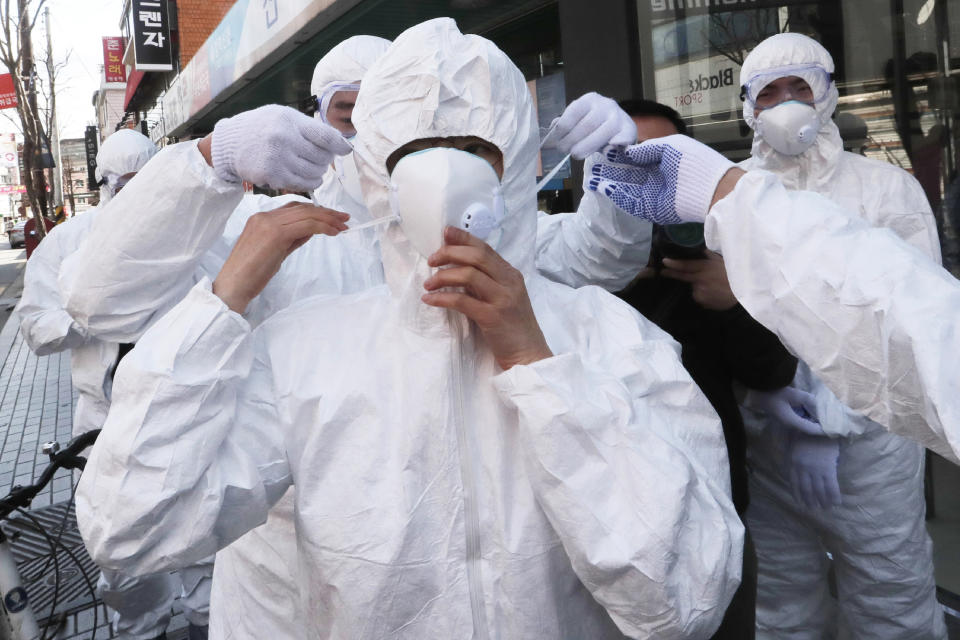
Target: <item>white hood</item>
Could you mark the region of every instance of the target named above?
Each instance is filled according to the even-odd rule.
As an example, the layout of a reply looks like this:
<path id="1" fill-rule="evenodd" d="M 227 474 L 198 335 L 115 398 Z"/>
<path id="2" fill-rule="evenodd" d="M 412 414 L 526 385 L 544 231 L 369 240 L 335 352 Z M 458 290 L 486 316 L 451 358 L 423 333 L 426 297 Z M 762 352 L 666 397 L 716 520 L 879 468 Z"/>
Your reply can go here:
<path id="1" fill-rule="evenodd" d="M 316 65 L 311 84 L 312 95 L 320 96 L 325 87 L 333 83 L 352 83 L 363 80 L 369 69 L 390 45 L 390 41 L 379 37 L 358 34 L 334 46 Z M 324 176 L 322 185 L 313 192 L 313 203 L 350 214 L 352 225 L 365 223 L 369 218 L 359 187 L 356 167 L 352 155 L 336 157 L 334 162 Z M 373 233 L 363 232 L 372 238 Z"/>
<path id="2" fill-rule="evenodd" d="M 748 169 L 762 169 L 775 172 L 787 188 L 795 189 L 800 188 L 822 192 L 832 179 L 843 152 L 843 144 L 838 128 L 831 118 L 837 106 L 838 94 L 835 81 L 826 88 L 826 98 L 815 104 L 821 127 L 816 140 L 812 146 L 802 154 L 790 156 L 778 152 L 769 145 L 758 132 L 754 112 L 755 106 L 748 98 L 744 103 L 744 119 L 754 132 L 751 156 L 743 165 Z M 828 73 L 834 73 L 834 61 L 823 45 L 809 37 L 795 33 L 780 33 L 772 36 L 763 41 L 747 56 L 741 69 L 740 80 L 741 86 L 757 74 L 781 68 L 809 65 L 821 67 Z"/>
<path id="3" fill-rule="evenodd" d="M 315 67 L 311 83 L 311 93 L 318 96 L 326 86 L 332 83 L 349 83 L 361 81 L 370 67 L 387 49 L 390 45 L 390 41 L 380 37 L 365 35 L 358 35 L 347 39 L 336 45 L 325 55 L 320 60 Z"/>
<path id="4" fill-rule="evenodd" d="M 120 129 L 106 139 L 97 155 L 97 165 L 95 176 L 98 180 L 116 178 L 129 173 L 137 172 L 157 153 L 158 149 L 150 139 L 135 130 L 129 129 Z M 105 184 L 101 189 L 101 203 L 105 203 L 113 196 Z"/>
<path id="5" fill-rule="evenodd" d="M 536 225 L 535 158 L 538 146 L 538 129 L 532 102 L 523 75 L 510 59 L 491 42 L 479 36 L 461 34 L 452 18 L 440 18 L 420 24 L 404 32 L 363 78 L 353 118 L 358 131 L 354 153 L 367 206 L 373 218 L 392 215 L 388 195 L 389 176 L 385 163 L 391 153 L 414 139 L 473 135 L 496 145 L 503 153 L 504 169 L 502 180 L 505 210 L 498 252 L 527 276 L 533 272 Z M 381 230 L 381 244 L 386 277 L 396 295 L 406 289 L 408 283 L 422 283 L 430 273 L 425 261 L 412 248 L 398 225 L 394 223 Z"/>

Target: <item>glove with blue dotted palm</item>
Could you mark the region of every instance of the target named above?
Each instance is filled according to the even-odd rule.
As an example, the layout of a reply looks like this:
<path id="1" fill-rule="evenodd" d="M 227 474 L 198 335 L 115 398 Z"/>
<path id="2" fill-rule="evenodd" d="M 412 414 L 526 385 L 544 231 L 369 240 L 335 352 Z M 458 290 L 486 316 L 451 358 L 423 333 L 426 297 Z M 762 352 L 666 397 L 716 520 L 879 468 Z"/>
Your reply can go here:
<path id="1" fill-rule="evenodd" d="M 675 224 L 683 222 L 703 222 L 709 210 L 713 196 L 722 177 L 735 165 L 721 154 L 687 136 L 678 134 L 626 147 L 609 147 L 604 150 L 605 160 L 594 165 L 587 189 L 605 195 L 613 204 L 626 213 L 660 224 Z"/>

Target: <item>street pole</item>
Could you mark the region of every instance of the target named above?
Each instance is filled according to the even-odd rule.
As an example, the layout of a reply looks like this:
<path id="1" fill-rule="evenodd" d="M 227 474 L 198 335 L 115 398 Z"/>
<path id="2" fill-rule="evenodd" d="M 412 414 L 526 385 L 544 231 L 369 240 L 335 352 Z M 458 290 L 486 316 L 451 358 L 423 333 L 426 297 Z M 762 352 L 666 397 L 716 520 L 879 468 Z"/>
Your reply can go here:
<path id="1" fill-rule="evenodd" d="M 54 206 L 63 205 L 62 182 L 61 153 L 56 110 L 56 103 L 55 98 L 51 95 L 51 107 L 53 110 L 51 124 L 51 151 L 53 155 L 55 166 L 52 172 L 53 176 L 53 192 Z M 47 42 L 47 65 L 53 65 L 53 59 L 50 18 L 50 10 L 49 5 L 44 7 L 44 13 Z"/>

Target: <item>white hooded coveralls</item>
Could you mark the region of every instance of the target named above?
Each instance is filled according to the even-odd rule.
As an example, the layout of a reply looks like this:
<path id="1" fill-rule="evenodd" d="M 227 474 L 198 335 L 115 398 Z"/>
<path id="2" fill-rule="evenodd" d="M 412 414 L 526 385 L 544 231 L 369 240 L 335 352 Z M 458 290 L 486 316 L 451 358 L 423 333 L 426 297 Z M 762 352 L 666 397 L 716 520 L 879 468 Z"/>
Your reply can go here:
<path id="1" fill-rule="evenodd" d="M 838 474 L 843 504 L 827 509 L 810 509 L 793 499 L 789 478 L 781 462 L 785 452 L 782 431 L 771 427 L 772 417 L 745 411 L 745 420 L 750 431 L 751 499 L 747 520 L 757 548 L 759 564 L 757 610 L 758 637 L 818 640 L 833 637 L 838 619 L 854 638 L 946 638 L 942 610 L 936 600 L 931 541 L 925 530 L 924 453 L 921 445 L 893 434 L 843 405 L 802 360 L 793 385 L 816 396 L 819 422 L 826 433 L 841 438 Z M 831 83 L 826 99 L 814 104 L 822 126 L 812 147 L 795 157 L 777 152 L 756 129 L 752 102 L 745 101 L 744 118 L 755 129 L 752 156 L 742 164 L 744 169 L 773 171 L 788 189 L 813 190 L 875 226 L 888 228 L 938 263 L 940 253 L 934 218 L 921 187 L 913 177 L 895 166 L 844 151 L 841 136 L 831 117 L 837 105 L 837 88 Z M 819 43 L 803 35 L 788 33 L 771 36 L 752 51 L 741 69 L 741 85 L 762 72 L 775 76 L 777 68 L 815 65 L 833 73 L 833 60 Z M 839 619 L 827 586 L 828 562 L 824 550 L 833 554 L 839 602 Z M 855 340 L 844 328 L 837 327 L 838 339 Z M 825 261 L 818 251 L 807 255 L 807 262 Z M 808 341 L 822 341 L 824 336 L 809 331 Z M 886 258 L 880 253 L 873 258 L 880 263 Z"/>
<path id="2" fill-rule="evenodd" d="M 97 559 L 146 572 L 214 551 L 264 520 L 270 505 L 294 484 L 301 588 L 311 638 L 617 637 L 614 623 L 629 637 L 706 637 L 719 622 L 739 572 L 742 531 L 730 501 L 722 435 L 714 412 L 679 364 L 675 344 L 620 302 L 595 288 L 570 290 L 533 274 L 535 118 L 522 76 L 502 53 L 482 38 L 460 35 L 452 21 L 440 18 L 406 31 L 365 79 L 356 113 L 361 176 L 373 216 L 388 215 L 385 160 L 390 151 L 415 138 L 476 134 L 503 150 L 506 215 L 501 253 L 524 273 L 534 309 L 556 357 L 503 373 L 466 319 L 422 304 L 418 297 L 428 269 L 394 224 L 381 237 L 387 284 L 355 295 L 307 299 L 253 330 L 201 284 L 144 336 L 118 373 L 118 400 L 77 497 L 86 539 Z M 120 499 L 127 506 L 121 519 L 100 512 Z"/>
<path id="3" fill-rule="evenodd" d="M 299 594 L 296 588 L 297 556 L 293 514 L 293 492 L 289 491 L 271 510 L 267 521 L 217 553 L 211 600 L 210 636 L 218 640 L 244 639 L 266 636 L 287 639 L 306 637 L 304 625 L 298 612 Z M 375 229 L 367 229 L 339 238 L 316 236 L 285 260 L 280 272 L 244 317 L 254 326 L 282 308 L 311 295 L 351 293 L 382 283 L 382 270 Z M 359 34 L 334 46 L 316 65 L 310 90 L 316 95 L 331 82 L 348 83 L 362 79 L 368 69 L 390 44 L 389 40 Z M 313 196 L 314 203 L 350 214 L 350 225 L 360 224 L 370 219 L 359 192 L 355 165 L 351 155 L 337 158 Z M 245 214 L 232 213 L 221 239 L 210 253 L 215 262 L 226 257 L 243 230 L 243 225 L 252 214 L 273 209 L 280 205 L 280 199 L 248 195 L 241 206 Z M 212 279 L 219 268 L 209 270 Z"/>
<path id="4" fill-rule="evenodd" d="M 145 177 L 128 185 L 120 196 L 126 206 L 137 206 L 140 225 L 132 226 L 118 208 L 103 212 L 106 218 L 92 231 L 93 241 L 63 271 L 61 282 L 69 306 L 84 328 L 94 333 L 133 340 L 162 312 L 180 300 L 199 275 L 215 276 L 250 216 L 256 212 L 270 210 L 294 198 L 271 199 L 248 194 L 238 206 L 239 190 L 215 180 L 192 145 L 173 145 L 147 168 Z M 295 541 L 290 500 L 286 498 L 274 507 L 266 523 L 219 552 L 211 601 L 210 634 L 217 638 L 243 638 L 266 634 L 289 639 L 302 631 L 295 608 L 297 596 L 294 586 Z M 619 290 L 646 260 L 650 226 L 646 221 L 620 215 L 606 200 L 588 191 L 575 213 L 538 217 L 537 268 L 550 278 L 576 287 L 591 282 Z M 383 280 L 376 230 L 370 229 L 335 238 L 316 237 L 292 254 L 266 289 L 243 314 L 253 327 L 280 309 L 311 294 L 356 292 Z M 390 43 L 370 36 L 355 36 L 334 47 L 316 66 L 314 86 L 357 80 Z M 319 204 L 351 214 L 351 224 L 363 223 L 370 216 L 362 202 L 352 156 L 338 159 L 313 197 Z M 183 224 L 186 216 L 195 217 L 189 225 Z"/>

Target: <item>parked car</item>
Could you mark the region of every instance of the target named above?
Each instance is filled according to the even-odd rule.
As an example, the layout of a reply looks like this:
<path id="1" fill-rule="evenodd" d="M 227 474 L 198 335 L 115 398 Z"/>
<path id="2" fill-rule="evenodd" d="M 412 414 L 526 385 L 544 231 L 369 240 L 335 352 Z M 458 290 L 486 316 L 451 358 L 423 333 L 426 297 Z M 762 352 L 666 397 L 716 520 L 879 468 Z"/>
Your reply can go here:
<path id="1" fill-rule="evenodd" d="M 21 220 L 15 224 L 13 228 L 8 233 L 8 238 L 11 248 L 23 247 L 25 239 L 24 232 L 24 227 L 27 221 L 28 220 Z"/>

